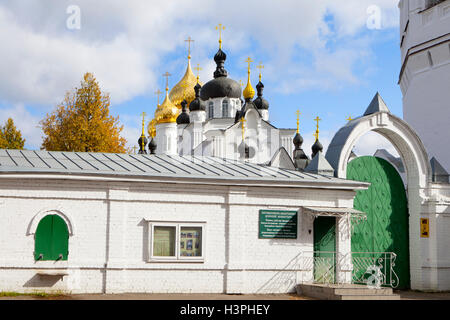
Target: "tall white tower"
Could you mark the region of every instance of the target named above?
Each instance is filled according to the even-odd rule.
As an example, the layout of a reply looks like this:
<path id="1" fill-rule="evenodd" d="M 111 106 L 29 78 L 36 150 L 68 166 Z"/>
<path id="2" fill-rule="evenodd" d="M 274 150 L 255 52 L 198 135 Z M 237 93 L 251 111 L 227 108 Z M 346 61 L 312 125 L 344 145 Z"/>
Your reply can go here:
<path id="1" fill-rule="evenodd" d="M 403 117 L 416 131 L 426 147 L 430 158 L 434 156 L 450 173 L 450 33 L 450 0 L 401 0 L 399 4 L 400 12 L 400 41 L 402 66 L 399 77 L 399 82 L 403 96 Z"/>

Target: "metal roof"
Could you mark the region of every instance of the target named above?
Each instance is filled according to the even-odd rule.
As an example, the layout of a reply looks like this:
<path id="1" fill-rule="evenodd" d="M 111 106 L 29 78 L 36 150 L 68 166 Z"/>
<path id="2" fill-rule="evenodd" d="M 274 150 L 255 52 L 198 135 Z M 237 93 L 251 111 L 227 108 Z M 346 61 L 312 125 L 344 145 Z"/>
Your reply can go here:
<path id="1" fill-rule="evenodd" d="M 149 177 L 160 177 L 231 180 L 238 180 L 242 181 L 249 180 L 291 182 L 297 183 L 309 182 L 346 184 L 359 187 L 366 186 L 363 183 L 292 170 L 270 167 L 251 163 L 213 157 L 193 156 L 145 155 L 103 153 L 57 152 L 22 150 L 4 150 L 0 151 L 0 175 L 8 173 L 53 174 L 85 175 L 96 176 L 101 175 Z"/>

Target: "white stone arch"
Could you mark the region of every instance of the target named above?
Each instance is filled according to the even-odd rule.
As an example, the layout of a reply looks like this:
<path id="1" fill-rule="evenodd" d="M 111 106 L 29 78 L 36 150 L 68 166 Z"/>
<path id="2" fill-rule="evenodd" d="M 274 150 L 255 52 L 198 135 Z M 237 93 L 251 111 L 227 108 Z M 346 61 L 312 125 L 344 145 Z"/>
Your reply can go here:
<path id="1" fill-rule="evenodd" d="M 407 176 L 407 186 L 409 219 L 410 272 L 411 289 L 421 289 L 423 284 L 422 277 L 422 272 L 423 254 L 421 249 L 420 236 L 420 217 L 422 213 L 422 204 L 426 189 L 431 181 L 431 168 L 426 150 L 420 139 L 413 129 L 403 120 L 393 115 L 388 111 L 379 111 L 360 117 L 348 122 L 346 126 L 342 127 L 333 138 L 329 146 L 325 157 L 335 170 L 335 176 L 346 179 L 348 160 L 353 148 L 357 142 L 362 136 L 371 131 L 375 132 L 381 135 L 391 142 L 399 154 L 404 164 Z"/>
<path id="2" fill-rule="evenodd" d="M 427 153 L 419 137 L 409 125 L 404 121 L 388 112 L 378 112 L 373 114 L 355 119 L 351 121 L 337 132 L 330 144 L 326 154 L 326 158 L 335 170 L 335 176 L 342 178 L 346 178 L 347 163 L 351 153 L 355 145 L 362 136 L 371 131 L 378 133 L 390 141 L 401 157 L 404 163 L 407 174 L 408 186 L 412 184 L 425 188 L 430 180 L 431 174 L 431 169 Z"/>
<path id="3" fill-rule="evenodd" d="M 67 226 L 69 235 L 72 236 L 74 235 L 74 226 L 72 217 L 60 209 L 44 209 L 35 214 L 28 226 L 27 235 L 31 235 L 35 234 L 40 221 L 46 216 L 49 215 L 56 215 L 63 219 Z"/>

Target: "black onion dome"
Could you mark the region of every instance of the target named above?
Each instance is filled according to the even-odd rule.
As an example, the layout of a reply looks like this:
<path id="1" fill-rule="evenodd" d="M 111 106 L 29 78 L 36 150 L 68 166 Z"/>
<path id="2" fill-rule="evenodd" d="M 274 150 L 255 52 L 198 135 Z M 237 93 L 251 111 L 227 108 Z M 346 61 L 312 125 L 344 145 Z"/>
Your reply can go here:
<path id="1" fill-rule="evenodd" d="M 225 61 L 227 57 L 225 52 L 224 52 L 219 48 L 218 52 L 215 54 L 214 59 L 214 60 L 216 63 L 223 62 Z"/>
<path id="2" fill-rule="evenodd" d="M 226 77 L 220 77 L 212 80 L 206 83 L 202 88 L 200 94 L 200 98 L 205 101 L 211 98 L 225 97 L 232 98 L 240 98 L 242 94 L 242 89 L 238 82 Z"/>
<path id="3" fill-rule="evenodd" d="M 147 146 L 148 140 L 145 136 L 141 136 L 138 140 L 139 150 L 139 154 L 145 154 L 147 153 L 145 149 L 146 144 Z"/>
<path id="4" fill-rule="evenodd" d="M 190 104 L 189 106 L 189 110 L 192 112 L 193 111 L 205 111 L 206 109 L 206 107 L 205 102 L 200 99 L 200 91 L 202 87 L 198 82 L 194 88 L 196 97 L 195 98 Z"/>
<path id="5" fill-rule="evenodd" d="M 319 151 L 322 152 L 323 150 L 323 146 L 320 142 L 319 140 L 315 140 L 317 141 L 313 144 L 312 149 L 312 158 L 314 158 Z"/>
<path id="6" fill-rule="evenodd" d="M 188 114 L 184 112 L 182 112 L 177 118 L 176 120 L 177 124 L 188 124 L 190 123 L 190 119 Z"/>
<path id="7" fill-rule="evenodd" d="M 303 143 L 303 137 L 298 133 L 297 133 L 294 138 L 293 140 L 294 146 L 295 144 L 296 149 L 299 149 Z"/>
<path id="8" fill-rule="evenodd" d="M 242 93 L 242 89 L 238 82 L 231 79 L 227 78 L 227 72 L 224 67 L 224 64 L 226 59 L 226 55 L 220 48 L 214 57 L 217 66 L 215 71 L 213 75 L 214 79 L 206 83 L 201 89 L 200 98 L 205 101 L 211 98 L 223 97 L 234 98 L 240 98 Z"/>
<path id="9" fill-rule="evenodd" d="M 187 105 L 187 101 L 185 100 L 181 101 L 182 111 L 177 118 L 176 121 L 177 124 L 188 124 L 190 123 L 190 119 L 186 109 Z"/>
<path id="10" fill-rule="evenodd" d="M 261 109 L 268 110 L 269 108 L 269 102 L 264 98 L 263 97 L 263 91 L 264 87 L 263 83 L 259 82 L 258 83 L 256 86 L 257 90 L 257 97 L 254 101 L 254 103 L 257 109 Z"/>
<path id="11" fill-rule="evenodd" d="M 152 138 L 149 143 L 148 146 L 149 150 L 151 154 L 155 154 L 155 151 L 157 147 L 156 143 L 153 138 Z"/>

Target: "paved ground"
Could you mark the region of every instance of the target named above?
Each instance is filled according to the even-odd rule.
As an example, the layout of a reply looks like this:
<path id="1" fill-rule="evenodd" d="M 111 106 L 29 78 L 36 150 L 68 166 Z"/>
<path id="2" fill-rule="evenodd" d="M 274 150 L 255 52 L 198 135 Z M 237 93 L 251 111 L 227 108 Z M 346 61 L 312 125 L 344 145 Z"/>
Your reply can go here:
<path id="1" fill-rule="evenodd" d="M 73 295 L 47 296 L 45 297 L 28 295 L 11 297 L 0 297 L 0 300 L 314 300 L 307 297 L 298 296 L 294 294 L 255 295 L 236 295 L 214 294 L 75 294 Z M 410 291 L 396 291 L 395 294 L 400 294 L 402 300 L 450 300 L 450 292 L 440 293 L 429 293 Z"/>

